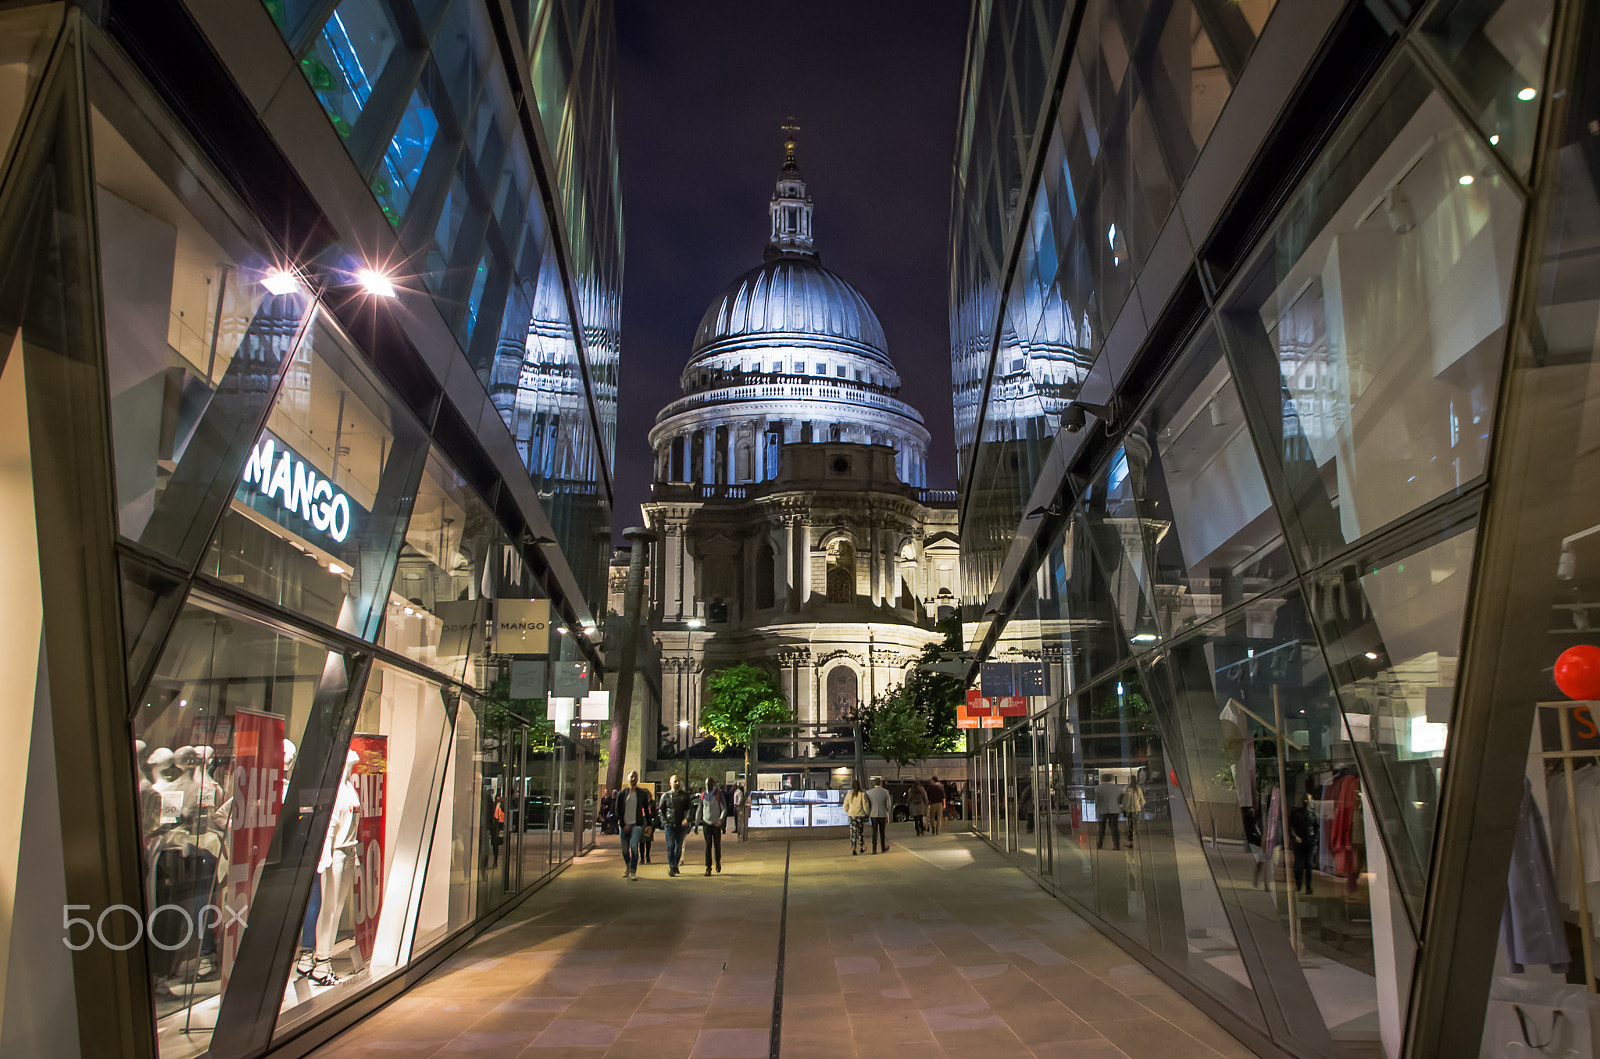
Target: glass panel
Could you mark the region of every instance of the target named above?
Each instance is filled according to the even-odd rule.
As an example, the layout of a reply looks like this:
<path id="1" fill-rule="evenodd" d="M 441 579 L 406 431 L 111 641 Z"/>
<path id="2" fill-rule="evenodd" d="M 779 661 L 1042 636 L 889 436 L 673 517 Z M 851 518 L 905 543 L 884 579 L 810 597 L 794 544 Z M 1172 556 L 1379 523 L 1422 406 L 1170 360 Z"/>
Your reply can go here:
<path id="1" fill-rule="evenodd" d="M 448 749 L 441 796 L 434 821 L 412 955 L 419 955 L 473 920 L 477 907 L 477 886 L 476 867 L 478 843 L 479 785 L 475 759 L 478 748 L 478 719 L 467 700 L 463 699 L 456 705 L 454 732 Z"/>
<path id="2" fill-rule="evenodd" d="M 105 85 L 91 111 L 97 187 L 98 233 L 120 532 L 159 552 L 190 563 L 234 483 L 311 303 L 294 280 L 257 249 L 269 244 L 259 233 L 235 222 L 240 213 L 211 191 L 215 184 L 175 151 L 130 103 Z"/>
<path id="3" fill-rule="evenodd" d="M 449 722 L 443 688 L 388 665 L 375 665 L 369 676 L 332 817 L 300 933 L 300 950 L 275 1029 L 275 1037 L 295 1030 L 367 986 L 404 966 L 410 960 L 413 906 L 428 854 L 423 839 L 432 835 L 449 738 Z"/>
<path id="4" fill-rule="evenodd" d="M 407 529 L 390 600 L 383 641 L 386 647 L 476 687 L 486 647 L 485 626 L 488 616 L 485 600 L 492 592 L 490 554 L 501 529 L 488 507 L 436 448 L 430 450 Z"/>
<path id="5" fill-rule="evenodd" d="M 1435 822 L 1440 771 L 1443 767 L 1476 533 L 1472 524 L 1450 530 L 1444 539 L 1376 564 L 1357 560 L 1319 575 L 1315 609 L 1354 743 L 1372 783 L 1371 799 L 1387 836 L 1394 867 L 1415 916 L 1420 916 Z"/>
<path id="6" fill-rule="evenodd" d="M 133 721 L 134 751 L 140 770 L 139 813 L 145 852 L 153 996 L 162 1058 L 196 1055 L 206 1048 L 245 928 L 260 872 L 268 857 L 299 747 L 330 652 L 319 643 L 293 638 L 204 601 L 194 600 L 182 611 Z M 241 914 L 237 920 L 218 911 L 225 906 Z"/>
<path id="7" fill-rule="evenodd" d="M 419 91 L 415 89 L 385 152 L 379 175 L 374 180 L 372 189 L 391 224 L 397 227 L 404 214 L 438 130 L 438 119 Z"/>
<path id="8" fill-rule="evenodd" d="M 406 522 L 426 438 L 405 410 L 389 405 L 386 391 L 368 373 L 325 318 L 296 352 L 269 419 L 246 464 L 204 567 L 212 575 L 312 618 L 361 635 L 373 636 L 393 574 L 397 531 Z"/>
<path id="9" fill-rule="evenodd" d="M 1119 481 L 1107 500 L 1108 514 L 1122 529 L 1119 535 L 1130 564 L 1141 563 L 1145 594 L 1154 601 L 1157 625 L 1129 631 L 1134 649 L 1216 615 L 1223 609 L 1258 595 L 1291 573 L 1281 530 L 1245 424 L 1237 392 L 1214 333 L 1207 329 L 1180 358 L 1154 398 L 1126 433 L 1114 467 Z"/>
<path id="10" fill-rule="evenodd" d="M 1236 379 L 1247 381 L 1246 411 L 1260 418 L 1259 445 L 1281 505 L 1294 513 L 1289 529 L 1308 566 L 1433 500 L 1459 492 L 1483 474 L 1504 342 L 1506 316 L 1521 213 L 1520 203 L 1438 92 L 1414 69 L 1401 64 L 1370 91 L 1295 196 L 1267 249 L 1253 264 L 1225 312 Z"/>
<path id="11" fill-rule="evenodd" d="M 1438 5 L 1422 26 L 1421 40 L 1429 41 L 1465 85 L 1476 120 L 1493 145 L 1519 173 L 1526 175 L 1531 163 L 1545 63 L 1548 53 L 1552 4 L 1547 0 L 1453 0 Z"/>
<path id="12" fill-rule="evenodd" d="M 1378 941 L 1377 932 L 1388 929 L 1389 882 L 1378 834 L 1363 823 L 1370 813 L 1370 795 L 1356 774 L 1355 752 L 1310 628 L 1310 616 L 1296 591 L 1272 593 L 1177 642 L 1169 652 L 1176 783 L 1187 800 L 1186 810 L 1199 831 L 1246 967 L 1264 1004 L 1283 1011 L 1292 1035 L 1318 1055 L 1378 1055 L 1380 998 L 1399 1006 L 1412 951 L 1402 914 L 1398 930 Z"/>
<path id="13" fill-rule="evenodd" d="M 1146 813 L 1151 811 L 1149 794 L 1161 791 L 1158 778 L 1167 772 L 1152 707 L 1137 670 L 1128 668 L 1097 685 L 1083 696 L 1079 709 L 1079 735 L 1084 773 L 1081 797 L 1086 837 L 1094 835 L 1093 860 L 1098 912 L 1102 918 L 1143 945 L 1150 945 L 1148 896 L 1149 874 L 1148 851 L 1149 831 Z"/>
<path id="14" fill-rule="evenodd" d="M 4 162 L 9 156 L 9 147 L 38 81 L 60 23 L 62 8 L 52 6 L 30 11 L 16 11 L 0 16 L 0 174 L 4 173 Z"/>
<path id="15" fill-rule="evenodd" d="M 399 38 L 386 3 L 381 0 L 343 0 L 324 26 L 311 51 L 301 62 L 303 71 L 341 137 L 349 138 L 385 66 L 396 50 Z"/>

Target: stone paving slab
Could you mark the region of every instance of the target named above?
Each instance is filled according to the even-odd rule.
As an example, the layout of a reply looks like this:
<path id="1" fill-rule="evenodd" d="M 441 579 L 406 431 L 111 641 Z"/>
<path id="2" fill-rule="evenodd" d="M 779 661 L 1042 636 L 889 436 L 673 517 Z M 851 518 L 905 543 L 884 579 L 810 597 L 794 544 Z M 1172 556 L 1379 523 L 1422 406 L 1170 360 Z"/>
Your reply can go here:
<path id="1" fill-rule="evenodd" d="M 1214 1022 L 972 835 L 900 837 L 888 854 L 851 857 L 844 841 L 725 843 L 723 874 L 667 877 L 664 864 L 643 865 L 639 881 L 623 880 L 614 836 L 573 866 L 490 933 L 450 959 L 414 989 L 313 1053 L 319 1058 L 476 1056 L 485 1059 L 765 1059 L 769 1056 L 785 858 L 790 856 L 781 1054 L 783 1059 L 1072 1057 L 1079 1059 L 1247 1059 L 1252 1054 Z M 700 843 L 690 840 L 691 864 Z"/>

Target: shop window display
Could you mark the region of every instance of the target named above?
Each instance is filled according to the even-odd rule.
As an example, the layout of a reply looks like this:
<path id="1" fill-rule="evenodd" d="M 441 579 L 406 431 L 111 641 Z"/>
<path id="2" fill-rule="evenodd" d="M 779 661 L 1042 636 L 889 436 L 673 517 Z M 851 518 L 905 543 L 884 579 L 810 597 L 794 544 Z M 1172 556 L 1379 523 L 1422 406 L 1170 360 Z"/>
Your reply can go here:
<path id="1" fill-rule="evenodd" d="M 250 915 L 260 871 L 266 862 L 319 684 L 331 655 L 325 646 L 276 631 L 202 599 L 192 598 L 178 619 L 135 716 L 133 749 L 140 772 L 139 813 L 144 845 L 153 992 L 162 1059 L 198 1054 L 206 1048 Z"/>
<path id="2" fill-rule="evenodd" d="M 419 897 L 441 788 L 451 723 L 443 688 L 388 664 L 372 667 L 349 746 L 327 835 L 319 850 L 318 875 L 312 886 L 300 933 L 299 952 L 288 983 L 275 1033 L 290 1031 L 343 998 L 404 966 L 410 959 Z"/>

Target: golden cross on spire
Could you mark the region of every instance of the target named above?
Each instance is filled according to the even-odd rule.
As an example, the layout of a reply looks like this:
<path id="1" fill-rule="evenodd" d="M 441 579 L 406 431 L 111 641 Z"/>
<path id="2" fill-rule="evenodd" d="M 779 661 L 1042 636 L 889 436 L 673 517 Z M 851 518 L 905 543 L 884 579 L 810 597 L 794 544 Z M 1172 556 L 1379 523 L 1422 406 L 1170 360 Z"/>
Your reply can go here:
<path id="1" fill-rule="evenodd" d="M 786 134 L 785 147 L 786 154 L 785 167 L 796 167 L 796 134 L 802 129 L 791 115 L 780 128 Z"/>

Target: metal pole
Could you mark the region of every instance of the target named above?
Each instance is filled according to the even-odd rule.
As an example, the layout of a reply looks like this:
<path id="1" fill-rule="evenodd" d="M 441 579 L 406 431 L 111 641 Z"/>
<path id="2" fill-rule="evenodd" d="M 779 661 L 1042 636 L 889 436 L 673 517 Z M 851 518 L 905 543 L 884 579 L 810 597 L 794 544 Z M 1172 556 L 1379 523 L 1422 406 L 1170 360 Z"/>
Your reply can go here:
<path id="1" fill-rule="evenodd" d="M 1278 685 L 1273 684 L 1273 700 L 1275 723 L 1275 744 L 1279 774 L 1282 847 L 1285 865 L 1291 942 L 1297 958 L 1303 957 L 1303 942 L 1298 914 L 1297 894 L 1293 870 L 1289 826 L 1289 787 L 1286 769 L 1285 736 L 1280 689 Z M 1272 870 L 1269 856 L 1268 871 Z"/>
<path id="2" fill-rule="evenodd" d="M 607 766 L 605 788 L 614 792 L 621 788 L 624 771 L 638 649 L 639 632 L 642 622 L 644 569 L 648 544 L 659 537 L 654 531 L 641 527 L 632 527 L 625 530 L 623 536 L 632 544 L 622 620 L 621 652 Z"/>

